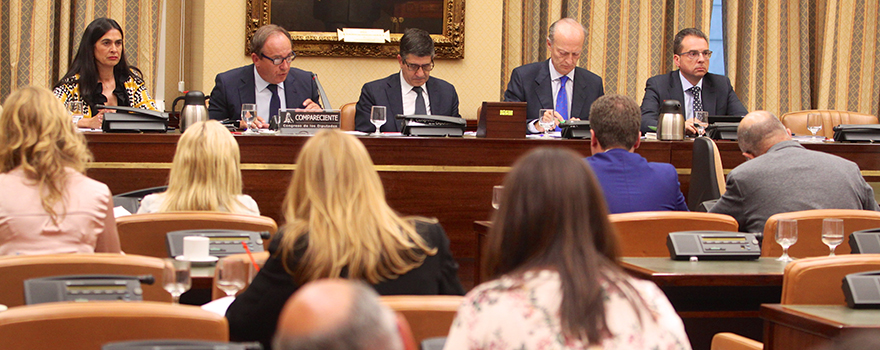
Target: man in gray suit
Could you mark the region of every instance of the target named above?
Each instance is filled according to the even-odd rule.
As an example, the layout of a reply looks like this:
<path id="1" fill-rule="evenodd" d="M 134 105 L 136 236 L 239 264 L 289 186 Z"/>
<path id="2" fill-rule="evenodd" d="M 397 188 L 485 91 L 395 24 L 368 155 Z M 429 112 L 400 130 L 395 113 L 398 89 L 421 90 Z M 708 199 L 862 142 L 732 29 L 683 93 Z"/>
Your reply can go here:
<path id="1" fill-rule="evenodd" d="M 834 155 L 806 149 L 791 138 L 791 133 L 772 113 L 765 111 L 757 111 L 747 114 L 742 120 L 737 131 L 739 147 L 748 161 L 738 166 L 729 173 L 725 193 L 710 212 L 732 215 L 736 219 L 742 232 L 763 232 L 765 223 L 770 216 L 779 213 L 815 209 L 859 209 L 880 211 L 872 189 L 861 175 L 859 167 L 854 163 Z"/>

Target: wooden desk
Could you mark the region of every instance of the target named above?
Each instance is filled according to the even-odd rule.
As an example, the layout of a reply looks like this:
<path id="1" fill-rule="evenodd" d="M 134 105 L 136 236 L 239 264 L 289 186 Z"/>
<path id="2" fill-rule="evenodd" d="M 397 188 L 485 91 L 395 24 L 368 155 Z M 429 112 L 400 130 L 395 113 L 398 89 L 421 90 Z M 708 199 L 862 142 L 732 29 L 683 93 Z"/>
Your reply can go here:
<path id="1" fill-rule="evenodd" d="M 780 305 L 762 305 L 761 310 L 761 316 L 765 321 L 764 342 L 764 350 L 798 350 L 809 349 L 826 344 L 835 338 L 848 335 L 858 331 L 867 330 L 880 331 L 880 310 L 859 310 L 851 309 L 843 305 Z"/>
<path id="2" fill-rule="evenodd" d="M 694 349 L 709 349 L 712 336 L 719 332 L 732 332 L 758 340 L 762 340 L 762 323 L 759 317 L 760 305 L 764 303 L 778 303 L 781 297 L 782 275 L 785 265 L 771 258 L 764 258 L 748 261 L 675 261 L 668 258 L 640 258 L 624 257 L 621 265 L 633 275 L 652 281 L 658 285 L 664 292 L 682 319 Z"/>
<path id="3" fill-rule="evenodd" d="M 473 229 L 473 221 L 489 219 L 492 187 L 501 183 L 505 174 L 516 159 L 531 149 L 540 146 L 567 147 L 587 156 L 591 154 L 589 141 L 578 140 L 445 138 L 361 137 L 362 141 L 370 153 L 385 187 L 387 199 L 391 206 L 404 214 L 437 217 L 446 230 L 451 240 L 451 249 L 461 266 L 459 274 L 466 289 L 473 285 L 476 270 L 474 266 L 477 244 Z M 165 185 L 179 134 L 111 134 L 87 133 L 86 137 L 95 161 L 89 165 L 88 176 L 107 184 L 114 194 L 150 187 Z M 263 214 L 273 218 L 281 224 L 281 206 L 299 150 L 308 138 L 292 136 L 235 136 L 241 150 L 244 191 L 256 200 Z M 678 142 L 658 141 L 643 142 L 637 151 L 650 161 L 672 163 L 678 170 L 683 193 L 687 194 L 692 156 L 692 140 Z M 806 147 L 840 155 L 857 163 L 870 181 L 880 181 L 880 145 L 858 144 L 810 144 Z M 736 143 L 723 141 L 718 143 L 725 169 L 731 169 L 745 160 Z"/>

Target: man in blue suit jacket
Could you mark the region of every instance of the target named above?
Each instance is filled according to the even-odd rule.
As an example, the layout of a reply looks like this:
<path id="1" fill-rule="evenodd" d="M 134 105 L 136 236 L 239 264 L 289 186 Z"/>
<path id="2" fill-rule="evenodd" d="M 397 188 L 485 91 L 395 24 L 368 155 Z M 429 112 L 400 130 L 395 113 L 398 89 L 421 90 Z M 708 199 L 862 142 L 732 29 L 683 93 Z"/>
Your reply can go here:
<path id="1" fill-rule="evenodd" d="M 591 118 L 591 144 L 592 156 L 585 158 L 593 170 L 602 188 L 610 213 L 619 213 L 641 211 L 660 211 L 667 210 L 688 211 L 684 196 L 681 191 L 677 172 L 671 164 L 649 162 L 634 151 L 640 145 L 640 117 L 639 108 L 632 98 L 621 95 L 612 94 L 601 97 L 593 103 L 590 114 Z"/>
<path id="2" fill-rule="evenodd" d="M 396 119 L 396 115 L 435 115 L 460 117 L 458 96 L 454 86 L 438 78 L 430 78 L 430 73 L 434 66 L 434 41 L 426 31 L 411 27 L 404 34 L 400 42 L 400 52 L 397 58 L 401 72 L 367 83 L 363 86 L 359 100 L 356 106 L 355 130 L 371 133 L 377 130 L 371 121 L 371 110 L 373 106 L 386 106 L 386 122 L 379 130 L 383 132 L 402 132 L 402 122 Z"/>
<path id="3" fill-rule="evenodd" d="M 257 108 L 256 112 L 257 116 L 255 123 L 258 128 L 266 128 L 269 124 L 265 122 L 278 113 L 277 108 L 291 108 L 320 109 L 318 88 L 312 77 L 312 73 L 289 67 L 296 55 L 292 50 L 290 32 L 279 26 L 270 24 L 260 28 L 255 32 L 251 45 L 251 56 L 253 64 L 227 71 L 216 76 L 214 88 L 211 92 L 208 111 L 211 119 L 222 120 L 241 120 L 241 105 L 247 103 L 256 104 Z M 245 121 L 240 121 L 241 128 L 245 128 Z"/>
<path id="4" fill-rule="evenodd" d="M 647 82 L 641 108 L 642 116 L 641 131 L 644 133 L 657 131 L 650 127 L 657 127 L 660 107 L 663 100 L 676 100 L 680 102 L 685 112 L 687 134 L 695 134 L 696 129 L 693 125 L 693 120 L 695 104 L 695 92 L 692 88 L 699 88 L 701 110 L 706 112 L 710 115 L 733 115 L 742 116 L 749 113 L 738 98 L 732 87 L 728 78 L 724 76 L 708 73 L 709 59 L 712 53 L 709 49 L 708 40 L 705 34 L 696 28 L 686 28 L 677 33 L 674 39 L 673 47 L 674 51 L 673 63 L 681 69 L 652 77 Z"/>
<path id="5" fill-rule="evenodd" d="M 543 132 L 543 128 L 536 123 L 540 109 L 555 109 L 553 118 L 556 124 L 568 119 L 588 120 L 592 102 L 604 94 L 602 79 L 597 75 L 585 69 L 576 66 L 584 45 L 586 30 L 580 23 L 570 18 L 564 18 L 555 22 L 550 26 L 547 44 L 551 56 L 550 60 L 523 65 L 513 70 L 507 89 L 504 94 L 504 101 L 527 102 L 528 130 L 533 133 Z M 561 87 L 566 93 L 559 95 Z"/>

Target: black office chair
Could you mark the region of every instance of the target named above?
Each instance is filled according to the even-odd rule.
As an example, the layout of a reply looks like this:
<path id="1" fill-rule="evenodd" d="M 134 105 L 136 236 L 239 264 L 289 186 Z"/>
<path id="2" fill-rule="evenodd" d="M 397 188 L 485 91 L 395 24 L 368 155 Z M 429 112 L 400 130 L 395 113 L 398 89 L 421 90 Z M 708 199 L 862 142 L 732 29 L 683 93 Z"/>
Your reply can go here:
<path id="1" fill-rule="evenodd" d="M 164 192 L 167 190 L 167 186 L 160 186 L 132 191 L 113 196 L 113 203 L 114 207 L 121 206 L 132 214 L 136 213 L 140 205 L 141 200 L 149 194 Z"/>
<path id="2" fill-rule="evenodd" d="M 725 191 L 725 181 L 719 152 L 713 140 L 706 137 L 699 137 L 694 140 L 692 164 L 688 197 L 688 208 L 692 211 L 702 211 L 704 212 L 708 210 L 705 206 L 701 207 L 704 202 L 718 200 Z"/>

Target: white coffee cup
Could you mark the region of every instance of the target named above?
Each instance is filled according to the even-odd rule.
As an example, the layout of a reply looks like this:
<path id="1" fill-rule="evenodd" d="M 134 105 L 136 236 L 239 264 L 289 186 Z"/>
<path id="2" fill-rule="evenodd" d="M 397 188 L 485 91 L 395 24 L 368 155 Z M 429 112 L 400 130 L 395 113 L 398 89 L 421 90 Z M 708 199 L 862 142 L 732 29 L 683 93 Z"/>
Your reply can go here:
<path id="1" fill-rule="evenodd" d="M 186 236 L 184 239 L 184 243 L 183 247 L 184 259 L 192 261 L 203 261 L 209 259 L 209 238 L 202 236 Z"/>

